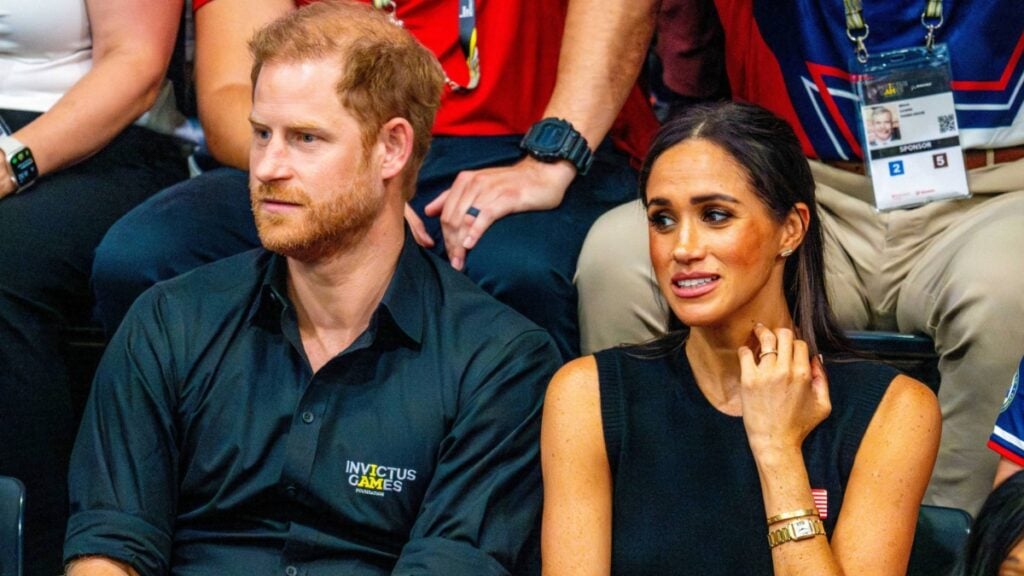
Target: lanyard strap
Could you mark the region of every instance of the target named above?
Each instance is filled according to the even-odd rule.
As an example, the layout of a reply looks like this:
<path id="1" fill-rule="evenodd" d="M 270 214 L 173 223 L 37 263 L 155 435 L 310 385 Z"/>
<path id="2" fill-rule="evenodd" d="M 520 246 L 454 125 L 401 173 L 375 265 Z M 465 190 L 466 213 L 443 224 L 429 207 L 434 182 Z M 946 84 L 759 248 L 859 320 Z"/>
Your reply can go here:
<path id="1" fill-rule="evenodd" d="M 480 65 L 478 43 L 478 34 L 476 22 L 476 10 L 474 0 L 458 0 L 458 19 L 459 41 L 469 73 L 469 81 L 467 85 L 463 86 L 453 81 L 445 73 L 445 83 L 454 91 L 469 91 L 475 89 L 480 83 Z M 397 6 L 395 0 L 372 0 L 375 8 L 386 11 L 396 24 L 401 25 L 401 21 L 395 17 Z"/>
<path id="2" fill-rule="evenodd" d="M 928 0 L 924 11 L 921 16 L 921 23 L 927 29 L 926 40 L 926 47 L 930 52 L 934 45 L 934 31 L 943 25 L 943 19 L 942 0 Z"/>
<path id="3" fill-rule="evenodd" d="M 469 83 L 465 87 L 458 85 L 449 79 L 445 79 L 453 90 L 461 90 L 466 91 L 475 89 L 478 85 L 480 80 L 480 67 L 478 45 L 478 33 L 476 24 L 475 7 L 474 0 L 459 0 L 459 36 L 460 44 L 469 72 Z"/>
<path id="4" fill-rule="evenodd" d="M 864 63 L 868 60 L 868 52 L 864 42 L 869 33 L 869 26 L 863 18 L 863 6 L 861 0 L 843 0 L 844 6 L 847 36 L 854 45 L 856 56 L 859 62 Z M 921 24 L 927 31 L 925 38 L 925 46 L 930 51 L 934 47 L 935 31 L 943 25 L 943 11 L 942 0 L 925 0 L 925 8 L 921 15 Z"/>
<path id="5" fill-rule="evenodd" d="M 846 18 L 846 32 L 848 37 L 854 44 L 855 53 L 858 60 L 862 65 L 868 61 L 868 52 L 864 43 L 869 34 L 869 28 L 863 17 L 863 8 L 860 0 L 844 0 L 844 6 Z"/>

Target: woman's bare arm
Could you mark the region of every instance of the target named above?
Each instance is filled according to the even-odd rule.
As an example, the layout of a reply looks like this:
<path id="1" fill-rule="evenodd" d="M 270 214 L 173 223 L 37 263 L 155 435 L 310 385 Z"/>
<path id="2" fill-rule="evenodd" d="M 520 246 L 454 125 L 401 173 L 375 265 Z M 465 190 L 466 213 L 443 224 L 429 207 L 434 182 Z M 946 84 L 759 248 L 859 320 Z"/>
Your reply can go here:
<path id="1" fill-rule="evenodd" d="M 893 380 L 868 428 L 860 446 L 849 482 L 841 514 L 832 542 L 836 557 L 846 574 L 904 574 L 912 545 L 918 512 L 936 459 L 941 431 L 941 415 L 935 394 L 923 384 L 902 374 Z"/>
<path id="2" fill-rule="evenodd" d="M 544 576 L 608 576 L 611 566 L 612 481 L 604 442 L 596 364 L 592 355 L 569 363 L 555 375 L 547 391 L 542 421 L 541 452 L 544 488 L 544 501 L 542 535 L 542 566 Z"/>
<path id="3" fill-rule="evenodd" d="M 157 2 L 146 0 L 87 0 L 92 40 L 92 68 L 56 102 L 52 108 L 15 133 L 15 137 L 31 149 L 41 175 L 51 173 L 76 163 L 96 153 L 153 105 L 163 84 L 181 16 L 182 0 L 168 0 Z M 5 177 L 0 185 L 0 198 L 14 190 Z"/>
<path id="4" fill-rule="evenodd" d="M 905 376 L 897 376 L 891 383 L 863 437 L 846 490 L 839 519 L 830 544 L 824 536 L 782 543 L 771 550 L 775 572 L 779 576 L 862 574 L 902 576 L 906 568 L 920 504 L 935 461 L 941 427 L 941 417 L 935 395 L 921 383 Z M 821 422 L 831 410 L 827 379 L 818 358 L 809 359 L 806 344 L 794 338 L 792 331 L 782 329 L 772 332 L 761 326 L 754 328 L 762 350 L 778 350 L 755 360 L 750 349 L 742 348 L 744 422 L 758 468 L 767 516 L 813 507 L 811 488 L 801 447 L 810 430 Z M 786 521 L 774 523 L 772 530 L 785 527 Z"/>

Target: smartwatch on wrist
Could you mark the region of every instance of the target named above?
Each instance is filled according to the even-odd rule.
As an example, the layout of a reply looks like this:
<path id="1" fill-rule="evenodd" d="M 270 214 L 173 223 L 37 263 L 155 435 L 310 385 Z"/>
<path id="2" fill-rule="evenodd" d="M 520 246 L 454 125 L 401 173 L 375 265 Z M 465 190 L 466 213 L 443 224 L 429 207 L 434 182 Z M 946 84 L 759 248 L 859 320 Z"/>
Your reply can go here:
<path id="1" fill-rule="evenodd" d="M 10 136 L 0 136 L 0 148 L 10 169 L 10 173 L 15 186 L 15 193 L 22 191 L 33 183 L 38 177 L 38 169 L 33 156 L 31 150 L 14 137 Z"/>
<path id="2" fill-rule="evenodd" d="M 545 118 L 532 125 L 520 143 L 520 148 L 537 160 L 548 163 L 552 163 L 562 160 L 567 160 L 575 166 L 579 175 L 586 175 L 592 163 L 593 155 L 585 139 L 568 121 L 557 118 Z"/>

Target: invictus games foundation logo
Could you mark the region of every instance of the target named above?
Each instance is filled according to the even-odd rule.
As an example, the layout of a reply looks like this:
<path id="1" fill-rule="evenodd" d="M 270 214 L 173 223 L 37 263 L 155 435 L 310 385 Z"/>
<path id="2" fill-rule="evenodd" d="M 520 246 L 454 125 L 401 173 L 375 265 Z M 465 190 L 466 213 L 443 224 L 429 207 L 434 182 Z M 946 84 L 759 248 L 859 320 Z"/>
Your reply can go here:
<path id="1" fill-rule="evenodd" d="M 1018 369 L 1014 376 L 1001 408 L 1001 412 L 1006 410 L 1012 402 L 1018 390 L 1020 379 L 1021 371 L 1018 367 Z"/>
<path id="2" fill-rule="evenodd" d="M 405 484 L 416 480 L 417 472 L 412 469 L 384 466 L 376 464 L 350 461 L 346 461 L 346 471 L 348 484 L 354 487 L 356 493 L 378 496 L 383 496 L 388 492 L 401 493 Z"/>

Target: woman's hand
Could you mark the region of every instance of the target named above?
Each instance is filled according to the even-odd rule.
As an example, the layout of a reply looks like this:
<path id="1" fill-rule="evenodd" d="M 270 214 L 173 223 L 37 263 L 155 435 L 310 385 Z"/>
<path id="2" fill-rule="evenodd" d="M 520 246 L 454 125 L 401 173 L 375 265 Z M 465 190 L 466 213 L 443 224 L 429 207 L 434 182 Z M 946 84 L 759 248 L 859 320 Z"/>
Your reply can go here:
<path id="1" fill-rule="evenodd" d="M 810 358 L 807 345 L 804 341 L 795 338 L 791 330 L 783 328 L 773 331 L 758 323 L 753 330 L 759 349 L 757 356 L 747 345 L 738 349 L 741 371 L 741 394 L 744 424 L 753 454 L 759 459 L 776 454 L 800 450 L 804 440 L 811 431 L 828 416 L 831 410 L 827 378 L 819 358 Z"/>

